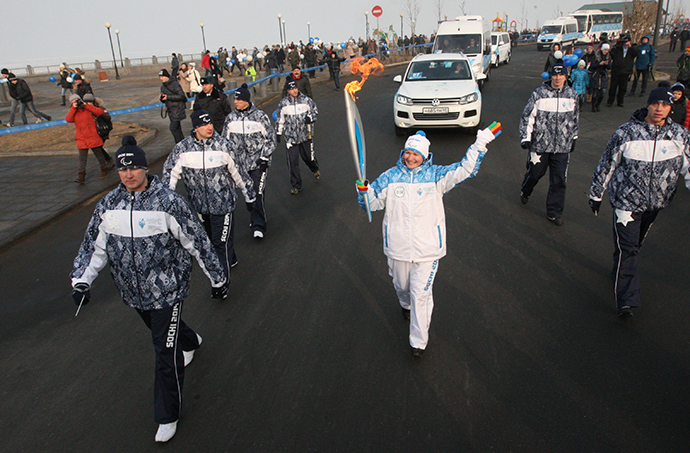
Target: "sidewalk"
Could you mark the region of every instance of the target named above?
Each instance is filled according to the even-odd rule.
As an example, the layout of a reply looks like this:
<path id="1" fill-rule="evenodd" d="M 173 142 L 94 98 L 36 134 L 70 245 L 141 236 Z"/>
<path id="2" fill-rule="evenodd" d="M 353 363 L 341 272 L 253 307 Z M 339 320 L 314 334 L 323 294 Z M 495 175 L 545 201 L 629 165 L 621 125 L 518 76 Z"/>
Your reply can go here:
<path id="1" fill-rule="evenodd" d="M 91 152 L 87 165 L 86 185 L 79 185 L 71 181 L 76 177 L 78 153 L 75 146 L 74 150 L 46 151 L 8 153 L 0 150 L 0 250 L 13 242 L 60 215 L 117 186 L 119 179 L 115 170 L 107 178 L 99 179 L 100 171 L 95 157 Z M 159 102 L 158 98 L 160 82 L 155 73 L 150 76 L 126 76 L 121 79 L 104 82 L 93 81 L 92 86 L 96 96 L 102 98 L 109 111 Z M 168 128 L 170 120 L 161 118 L 157 109 L 113 117 L 114 121 L 137 123 L 151 128 L 151 133 L 139 143 L 146 150 L 149 166 L 166 157 L 174 145 L 174 141 Z M 56 119 L 64 118 L 69 108 L 61 106 L 60 89 L 52 83 L 38 83 L 31 86 L 36 108 Z M 0 118 L 6 121 L 9 115 L 9 103 L 0 105 Z M 109 140 L 104 144 L 112 156 L 120 144 Z M 181 123 L 186 135 L 191 128 L 188 109 L 187 118 Z M 269 91 L 265 99 L 253 99 L 258 105 L 278 95 Z M 328 80 L 328 74 L 322 71 L 312 83 Z M 244 81 L 243 77 L 225 77 L 236 82 L 239 87 Z M 27 110 L 27 119 L 31 122 L 36 120 Z"/>

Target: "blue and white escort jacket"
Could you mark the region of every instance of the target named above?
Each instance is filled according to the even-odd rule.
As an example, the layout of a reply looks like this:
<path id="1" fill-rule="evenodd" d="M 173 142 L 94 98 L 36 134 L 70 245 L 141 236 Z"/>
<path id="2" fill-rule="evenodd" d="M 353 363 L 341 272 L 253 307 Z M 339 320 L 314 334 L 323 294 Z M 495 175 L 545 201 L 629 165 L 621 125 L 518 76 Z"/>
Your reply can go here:
<path id="1" fill-rule="evenodd" d="M 121 184 L 98 203 L 88 226 L 70 275 L 73 285 L 84 282 L 90 285 L 107 263 L 115 284 L 125 304 L 141 310 L 155 310 L 169 307 L 187 297 L 192 273 L 192 256 L 216 288 L 222 286 L 226 282 L 225 272 L 203 228 L 183 197 L 175 192 L 166 188 L 156 176 L 149 176 L 149 186 L 141 192 L 130 192 Z"/>
<path id="2" fill-rule="evenodd" d="M 190 203 L 197 213 L 205 215 L 224 215 L 235 210 L 236 201 L 235 187 L 240 188 L 247 203 L 255 201 L 255 194 L 253 183 L 244 167 L 235 163 L 229 142 L 214 131 L 213 136 L 203 140 L 198 140 L 194 133 L 175 145 L 165 163 L 162 176 L 163 183 L 169 188 L 174 190 L 179 180 L 183 179 Z"/>
<path id="3" fill-rule="evenodd" d="M 686 187 L 690 188 L 690 176 L 688 172 L 690 164 L 690 134 L 681 126 L 667 119 L 663 126 L 656 126 L 646 122 L 647 109 L 643 108 L 636 111 L 628 122 L 622 125 L 612 136 L 593 174 L 589 198 L 598 201 L 602 200 L 604 190 L 608 188 L 610 202 L 614 208 L 629 212 L 640 212 L 663 209 L 670 203 L 675 194 L 679 177 L 682 175 L 685 179 Z"/>

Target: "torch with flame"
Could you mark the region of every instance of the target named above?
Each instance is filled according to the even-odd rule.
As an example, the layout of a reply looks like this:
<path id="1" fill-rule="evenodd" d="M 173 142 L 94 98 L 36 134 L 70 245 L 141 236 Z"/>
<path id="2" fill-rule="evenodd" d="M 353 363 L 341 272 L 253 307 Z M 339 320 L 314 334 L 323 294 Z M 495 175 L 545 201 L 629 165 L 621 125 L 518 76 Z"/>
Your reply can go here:
<path id="1" fill-rule="evenodd" d="M 345 91 L 351 95 L 353 101 L 357 101 L 354 93 L 360 90 L 370 75 L 379 75 L 383 72 L 384 68 L 377 58 L 372 58 L 364 62 L 364 57 L 358 57 L 350 61 L 350 70 L 353 75 L 361 74 L 363 78 L 359 81 L 352 81 L 345 86 Z"/>
<path id="2" fill-rule="evenodd" d="M 366 171 L 366 149 L 362 121 L 356 103 L 356 98 L 354 93 L 360 90 L 370 74 L 377 75 L 382 73 L 384 67 L 377 59 L 373 58 L 363 63 L 364 59 L 362 56 L 351 61 L 351 71 L 353 75 L 361 74 L 363 78 L 359 81 L 353 81 L 347 84 L 343 92 L 345 98 L 347 122 L 351 148 L 357 171 L 358 181 L 358 189 L 364 196 L 369 223 L 372 221 L 371 211 L 367 192 Z"/>

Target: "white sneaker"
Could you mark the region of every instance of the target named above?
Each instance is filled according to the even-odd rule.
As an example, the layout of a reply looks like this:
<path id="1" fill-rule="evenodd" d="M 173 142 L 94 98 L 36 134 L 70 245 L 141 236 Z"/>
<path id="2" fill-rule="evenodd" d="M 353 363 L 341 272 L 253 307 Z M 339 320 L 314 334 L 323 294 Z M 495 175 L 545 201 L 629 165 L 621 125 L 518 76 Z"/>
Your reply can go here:
<path id="1" fill-rule="evenodd" d="M 185 368 L 187 366 L 192 362 L 194 355 L 196 349 L 189 351 L 183 351 L 184 363 Z M 199 343 L 199 347 L 202 343 L 202 337 L 198 334 L 197 335 L 198 341 Z"/>
<path id="2" fill-rule="evenodd" d="M 256 230 L 253 235 L 254 238 L 262 239 L 264 236 L 263 232 Z"/>
<path id="3" fill-rule="evenodd" d="M 155 442 L 166 442 L 170 440 L 175 434 L 178 421 L 166 424 L 160 424 L 157 432 L 155 438 Z"/>

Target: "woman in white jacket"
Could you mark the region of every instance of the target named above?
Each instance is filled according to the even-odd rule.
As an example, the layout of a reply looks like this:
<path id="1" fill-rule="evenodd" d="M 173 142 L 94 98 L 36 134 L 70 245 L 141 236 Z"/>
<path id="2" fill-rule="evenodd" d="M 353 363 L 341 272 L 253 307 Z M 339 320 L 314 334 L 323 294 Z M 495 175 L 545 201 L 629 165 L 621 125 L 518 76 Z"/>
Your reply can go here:
<path id="1" fill-rule="evenodd" d="M 201 77 L 199 72 L 196 70 L 194 61 L 189 64 L 189 69 L 186 76 L 186 80 L 189 82 L 191 95 L 194 97 L 201 91 L 201 85 L 200 81 Z M 194 100 L 192 100 L 190 110 L 194 110 Z"/>
<path id="2" fill-rule="evenodd" d="M 446 253 L 445 213 L 442 199 L 443 195 L 462 182 L 476 175 L 486 151 L 486 145 L 496 137 L 488 128 L 478 132 L 476 141 L 468 150 L 462 161 L 446 166 L 432 165 L 432 155 L 429 151 L 430 142 L 422 131 L 408 138 L 396 166 L 386 171 L 369 185 L 358 182 L 359 202 L 364 209 L 364 193 L 368 194 L 372 211 L 385 209 L 383 224 L 383 234 L 384 252 L 387 257 L 389 269 L 404 317 L 410 321 L 410 332 L 409 339 L 412 355 L 420 358 L 428 344 L 428 333 L 433 307 L 432 287 L 438 268 L 438 262 Z"/>

